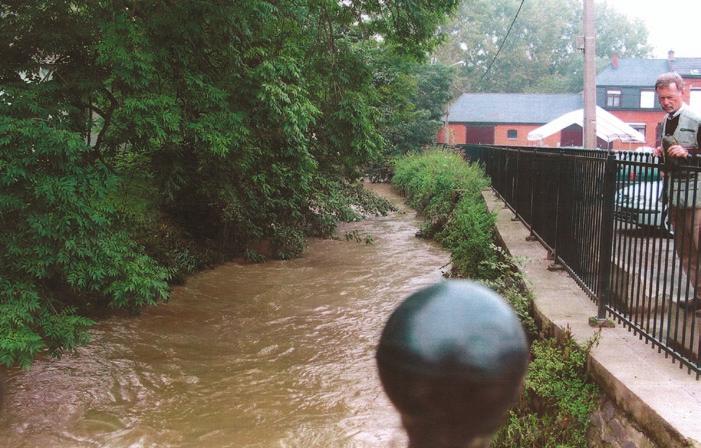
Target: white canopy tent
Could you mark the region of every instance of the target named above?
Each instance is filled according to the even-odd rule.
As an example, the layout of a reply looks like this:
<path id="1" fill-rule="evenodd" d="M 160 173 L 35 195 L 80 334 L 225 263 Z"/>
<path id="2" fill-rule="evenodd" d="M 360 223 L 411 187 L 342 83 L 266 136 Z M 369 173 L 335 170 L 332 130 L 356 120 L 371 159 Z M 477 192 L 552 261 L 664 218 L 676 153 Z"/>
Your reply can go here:
<path id="1" fill-rule="evenodd" d="M 596 109 L 596 133 L 599 138 L 609 143 L 615 140 L 619 140 L 629 143 L 645 143 L 645 136 L 607 111 L 597 106 Z M 573 124 L 583 125 L 583 108 L 566 113 L 540 127 L 528 133 L 527 138 L 530 141 L 539 141 Z"/>

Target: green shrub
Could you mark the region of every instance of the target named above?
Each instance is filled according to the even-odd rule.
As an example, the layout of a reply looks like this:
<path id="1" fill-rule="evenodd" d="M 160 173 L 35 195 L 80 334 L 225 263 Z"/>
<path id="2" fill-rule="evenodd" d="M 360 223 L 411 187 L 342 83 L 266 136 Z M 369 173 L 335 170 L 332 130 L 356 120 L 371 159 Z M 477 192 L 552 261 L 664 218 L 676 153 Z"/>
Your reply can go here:
<path id="1" fill-rule="evenodd" d="M 181 283 L 187 275 L 224 260 L 227 254 L 215 241 L 202 238 L 197 239 L 187 232 L 166 213 L 160 203 L 160 193 L 153 178 L 148 169 L 148 160 L 141 155 L 130 151 L 121 151 L 115 158 L 115 170 L 120 179 L 115 190 L 109 197 L 109 202 L 116 210 L 122 227 L 128 229 L 131 236 L 143 246 L 146 253 L 171 272 L 171 283 Z"/>
<path id="2" fill-rule="evenodd" d="M 459 153 L 442 149 L 433 149 L 423 153 L 409 155 L 396 161 L 393 182 L 407 197 L 408 203 L 422 213 L 428 223 L 422 230 L 423 236 L 432 237 L 451 250 L 451 255 L 454 275 L 467 278 L 493 280 L 499 277 L 499 273 L 492 268 L 496 266 L 499 255 L 496 246 L 492 244 L 494 239 L 494 216 L 487 212 L 481 193 L 482 189 L 488 186 L 488 181 L 482 170 L 476 165 L 466 163 Z"/>
<path id="3" fill-rule="evenodd" d="M 599 397 L 598 388 L 592 383 L 587 381 L 586 362 L 589 347 L 580 347 L 569 334 L 560 339 L 550 338 L 533 342 L 531 349 L 532 358 L 525 381 L 524 390 L 516 408 L 510 411 L 507 423 L 495 436 L 491 444 L 491 448 L 587 448 L 586 436 L 591 413 L 596 409 Z"/>
<path id="4" fill-rule="evenodd" d="M 394 210 L 393 205 L 385 199 L 380 197 L 365 189 L 360 182 L 353 183 L 342 181 L 333 181 L 327 179 L 319 181 L 315 195 L 310 202 L 310 208 L 312 212 L 309 216 L 306 228 L 306 233 L 312 236 L 329 237 L 334 233 L 337 222 L 348 222 L 357 221 L 368 215 L 386 215 L 388 211 Z"/>
<path id="5" fill-rule="evenodd" d="M 474 200 L 463 198 L 456 206 L 442 230 L 435 235 L 436 239 L 451 250 L 453 274 L 460 277 L 480 279 L 495 279 L 499 277 L 500 271 L 497 263 L 499 255 L 496 247 L 493 243 L 494 216 L 487 212 L 484 203 Z"/>
<path id="6" fill-rule="evenodd" d="M 281 259 L 290 259 L 298 256 L 303 252 L 305 241 L 304 235 L 300 230 L 290 227 L 282 227 L 277 229 L 276 229 L 272 239 L 272 243 L 275 257 Z"/>
<path id="7" fill-rule="evenodd" d="M 27 366 L 36 355 L 45 349 L 54 354 L 73 348 L 87 339 L 85 331 L 92 321 L 79 315 L 79 311 L 96 305 L 133 311 L 167 297 L 170 272 L 145 253 L 143 249 L 120 224 L 119 212 L 111 198 L 120 179 L 103 166 L 83 163 L 90 155 L 91 150 L 77 133 L 61 130 L 49 120 L 15 119 L 3 115 L 0 107 L 0 258 L 0 364 Z M 27 99 L 18 94 L 18 101 Z M 16 107 L 21 112 L 21 102 Z"/>

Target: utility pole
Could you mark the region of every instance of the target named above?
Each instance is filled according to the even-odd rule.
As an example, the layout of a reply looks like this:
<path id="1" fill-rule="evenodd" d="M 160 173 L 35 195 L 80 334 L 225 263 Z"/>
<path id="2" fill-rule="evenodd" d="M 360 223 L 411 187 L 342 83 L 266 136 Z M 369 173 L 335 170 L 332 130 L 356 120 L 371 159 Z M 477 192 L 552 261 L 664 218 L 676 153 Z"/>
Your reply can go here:
<path id="1" fill-rule="evenodd" d="M 584 102 L 583 119 L 583 147 L 592 149 L 597 147 L 596 132 L 596 111 L 595 54 L 596 50 L 594 0 L 584 0 L 583 10 L 584 28 L 584 87 L 583 98 Z"/>

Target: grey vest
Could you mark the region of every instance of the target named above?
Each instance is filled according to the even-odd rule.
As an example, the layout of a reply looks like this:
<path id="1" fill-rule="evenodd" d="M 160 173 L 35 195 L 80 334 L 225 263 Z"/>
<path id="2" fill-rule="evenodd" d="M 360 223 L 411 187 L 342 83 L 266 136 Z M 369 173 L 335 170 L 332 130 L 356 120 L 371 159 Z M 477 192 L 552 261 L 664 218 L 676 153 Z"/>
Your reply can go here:
<path id="1" fill-rule="evenodd" d="M 701 207 L 701 179 L 697 178 L 696 173 L 691 176 L 677 179 L 673 174 L 670 188 L 668 194 L 670 206 L 681 208 Z M 673 135 L 680 145 L 688 149 L 698 149 L 697 138 L 698 129 L 701 122 L 701 116 L 686 106 L 685 105 L 679 117 L 678 125 Z M 663 131 L 666 124 L 666 119 L 663 123 Z"/>
<path id="2" fill-rule="evenodd" d="M 697 134 L 701 118 L 697 113 L 685 106 L 680 115 L 678 125 L 673 135 L 679 143 L 679 144 L 688 149 L 698 149 L 697 142 Z"/>

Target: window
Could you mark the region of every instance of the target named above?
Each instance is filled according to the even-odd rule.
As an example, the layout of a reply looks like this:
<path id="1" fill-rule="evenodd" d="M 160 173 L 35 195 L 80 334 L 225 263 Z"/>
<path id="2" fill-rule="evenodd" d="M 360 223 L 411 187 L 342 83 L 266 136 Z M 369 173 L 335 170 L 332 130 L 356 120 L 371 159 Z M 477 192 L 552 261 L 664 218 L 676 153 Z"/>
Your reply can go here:
<path id="1" fill-rule="evenodd" d="M 644 136 L 646 136 L 646 124 L 644 123 L 628 123 L 633 129 L 639 132 Z"/>
<path id="2" fill-rule="evenodd" d="M 655 92 L 651 90 L 644 90 L 640 92 L 640 108 L 647 109 L 651 109 L 655 107 Z"/>
<path id="3" fill-rule="evenodd" d="M 619 90 L 607 90 L 606 102 L 606 106 L 609 107 L 620 107 L 621 91 Z"/>
<path id="4" fill-rule="evenodd" d="M 507 139 L 516 139 L 518 134 L 516 129 L 511 129 L 507 130 Z"/>

